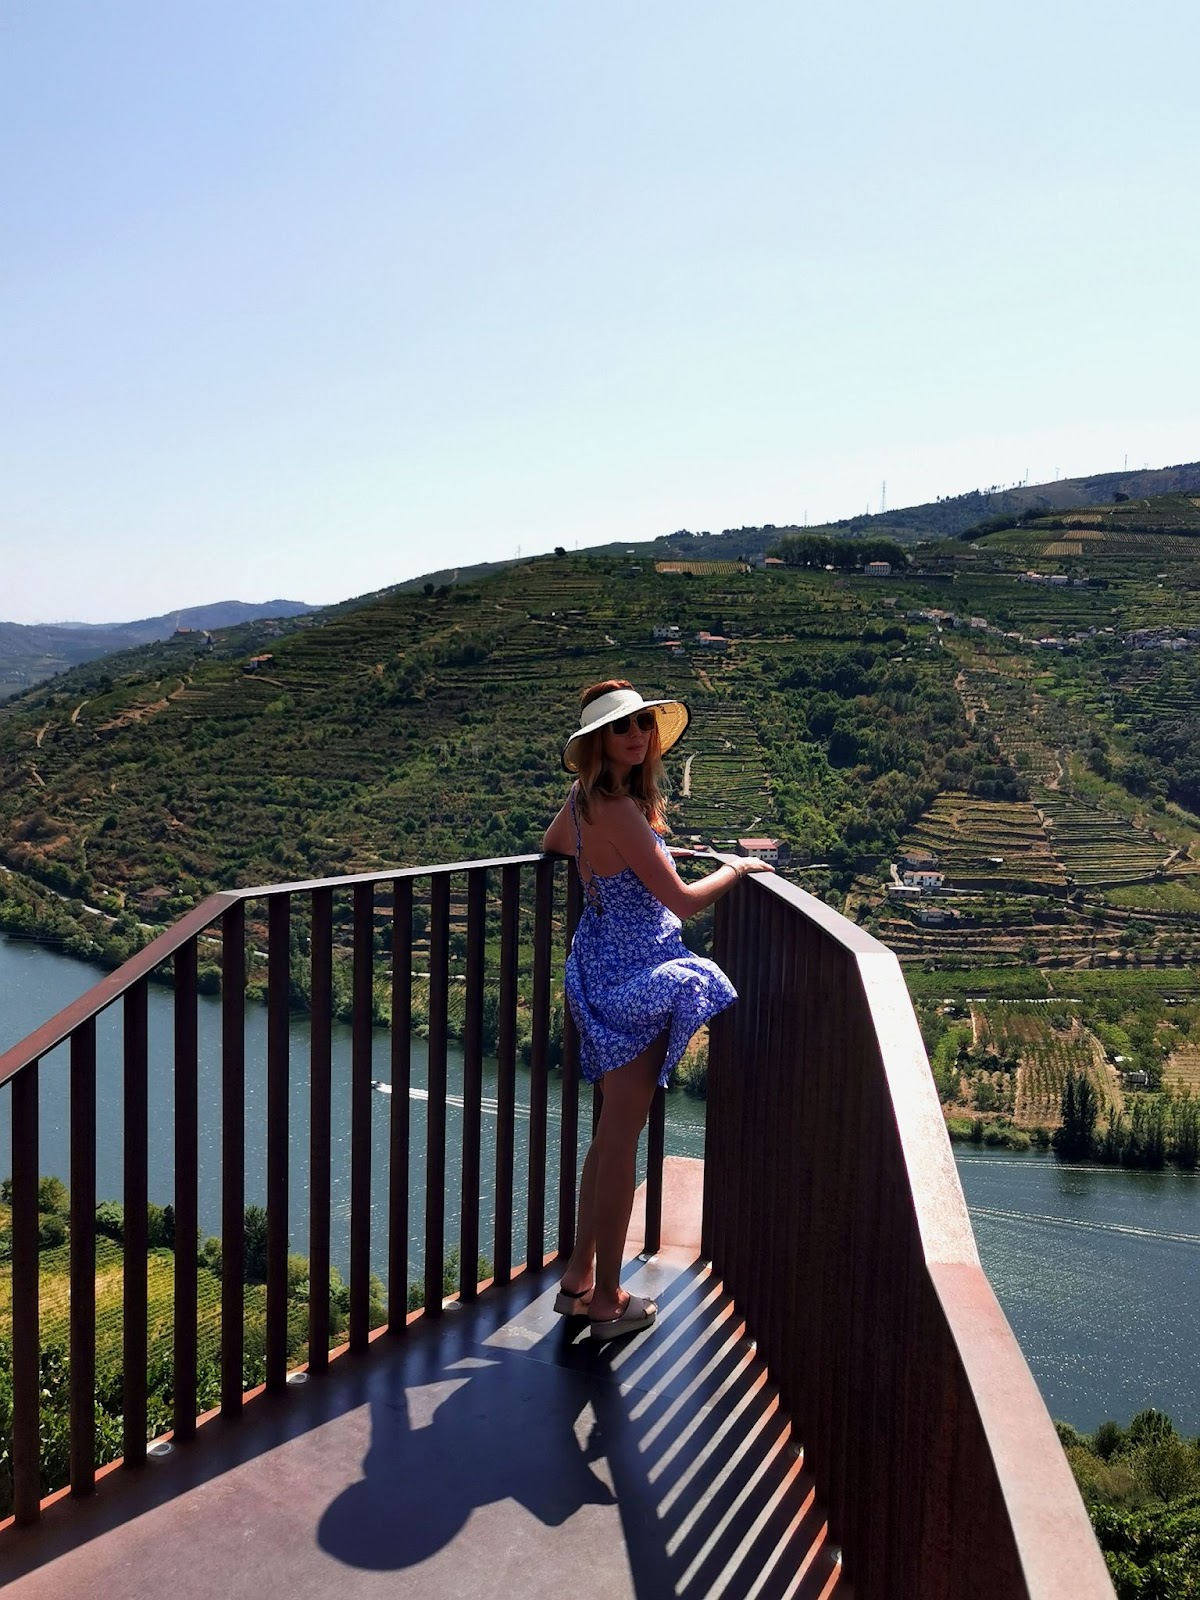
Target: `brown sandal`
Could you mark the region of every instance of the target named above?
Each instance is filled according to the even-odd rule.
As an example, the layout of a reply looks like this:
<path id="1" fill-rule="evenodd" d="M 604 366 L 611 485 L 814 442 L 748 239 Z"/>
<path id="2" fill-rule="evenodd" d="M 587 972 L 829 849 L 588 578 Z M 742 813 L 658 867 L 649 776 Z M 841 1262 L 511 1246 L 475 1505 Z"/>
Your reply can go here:
<path id="1" fill-rule="evenodd" d="M 555 1313 L 567 1317 L 586 1317 L 594 1289 L 594 1285 L 577 1293 L 568 1292 L 560 1286 L 553 1308 Z"/>

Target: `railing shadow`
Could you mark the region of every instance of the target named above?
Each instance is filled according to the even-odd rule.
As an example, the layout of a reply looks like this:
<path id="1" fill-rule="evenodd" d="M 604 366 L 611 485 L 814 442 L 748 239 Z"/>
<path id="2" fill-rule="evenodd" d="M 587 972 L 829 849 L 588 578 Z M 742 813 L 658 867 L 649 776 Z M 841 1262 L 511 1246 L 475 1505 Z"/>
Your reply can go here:
<path id="1" fill-rule="evenodd" d="M 339 1493 L 321 1518 L 316 1535 L 321 1549 L 349 1567 L 378 1571 L 409 1570 L 449 1549 L 476 1512 L 503 1501 L 518 1505 L 547 1528 L 570 1526 L 569 1543 L 577 1573 L 603 1592 L 632 1593 L 647 1600 L 664 1596 L 813 1596 L 830 1592 L 839 1576 L 825 1545 L 825 1525 L 778 1401 L 729 1301 L 701 1267 L 692 1266 L 658 1289 L 661 1322 L 653 1334 L 624 1346 L 593 1346 L 581 1325 L 555 1325 L 546 1294 L 513 1309 L 477 1342 L 443 1341 L 399 1389 L 393 1377 L 377 1386 L 371 1397 L 371 1440 L 360 1480 Z M 544 1560 L 547 1546 L 533 1534 L 527 1544 L 531 1564 Z M 538 1577 L 523 1576 L 529 1592 L 539 1592 Z"/>

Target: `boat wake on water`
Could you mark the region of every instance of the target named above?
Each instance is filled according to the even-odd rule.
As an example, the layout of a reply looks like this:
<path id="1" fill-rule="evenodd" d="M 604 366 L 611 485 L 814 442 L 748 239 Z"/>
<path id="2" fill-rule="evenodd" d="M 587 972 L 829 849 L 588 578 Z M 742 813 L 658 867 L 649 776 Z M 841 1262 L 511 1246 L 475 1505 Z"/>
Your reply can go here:
<path id="1" fill-rule="evenodd" d="M 1004 1209 L 996 1209 L 971 1205 L 969 1209 L 972 1217 L 986 1217 L 998 1220 L 1032 1223 L 1176 1243 L 1200 1248 L 1200 1235 L 1170 1231 L 1163 1231 L 1116 1223 L 1103 1223 L 1059 1216 Z"/>
<path id="2" fill-rule="evenodd" d="M 499 1116 L 499 1102 L 495 1099 L 483 1098 L 480 1103 L 480 1109 L 484 1114 Z M 387 1096 L 393 1095 L 393 1085 L 381 1080 L 372 1080 L 371 1086 L 374 1091 Z M 409 1099 L 427 1103 L 429 1097 L 428 1090 L 414 1086 L 409 1088 Z M 465 1109 L 465 1101 L 461 1095 L 447 1094 L 445 1100 L 447 1105 L 460 1109 Z M 513 1108 L 515 1115 L 527 1119 L 530 1114 L 530 1106 L 517 1102 Z M 546 1113 L 548 1122 L 560 1121 L 559 1113 L 549 1104 Z"/>

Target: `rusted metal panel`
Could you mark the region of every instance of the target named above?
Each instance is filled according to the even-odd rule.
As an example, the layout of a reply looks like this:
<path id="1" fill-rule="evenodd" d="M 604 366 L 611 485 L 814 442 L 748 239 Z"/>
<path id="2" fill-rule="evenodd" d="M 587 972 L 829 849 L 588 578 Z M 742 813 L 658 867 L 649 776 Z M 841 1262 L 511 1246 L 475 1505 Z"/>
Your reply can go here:
<path id="1" fill-rule="evenodd" d="M 728 1021 L 713 1020 L 706 1143 L 705 1245 L 789 1401 L 798 1436 L 816 1470 L 855 1595 L 883 1600 L 1099 1600 L 1112 1594 L 1085 1513 L 1035 1387 L 983 1276 L 916 1022 L 895 957 L 836 913 L 774 879 L 759 879 L 717 907 L 715 951 L 741 995 Z M 1030 1475 L 1031 1440 L 1047 1471 Z"/>
<path id="2" fill-rule="evenodd" d="M 1040 1600 L 1069 1600 L 1109 1594 L 1107 1572 L 1067 1461 L 1035 1383 L 984 1273 L 971 1263 L 933 1264 L 928 1268 L 932 1287 L 978 1418 L 978 1449 L 994 1471 L 1002 1503 L 996 1509 L 997 1519 L 1010 1526 L 1020 1566 L 1030 1593 Z"/>

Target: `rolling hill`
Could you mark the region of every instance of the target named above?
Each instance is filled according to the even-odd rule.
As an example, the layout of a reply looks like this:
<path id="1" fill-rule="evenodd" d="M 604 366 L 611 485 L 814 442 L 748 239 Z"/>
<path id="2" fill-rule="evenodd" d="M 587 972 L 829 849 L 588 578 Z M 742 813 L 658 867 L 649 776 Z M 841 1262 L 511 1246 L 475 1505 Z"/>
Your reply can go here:
<path id="1" fill-rule="evenodd" d="M 258 604 L 234 601 L 185 608 L 156 617 L 111 624 L 68 623 L 28 625 L 0 621 L 0 700 L 71 667 L 119 651 L 171 637 L 178 630 L 211 631 L 262 618 L 288 618 L 308 612 L 311 608 L 303 603 L 284 600 L 270 600 Z"/>

